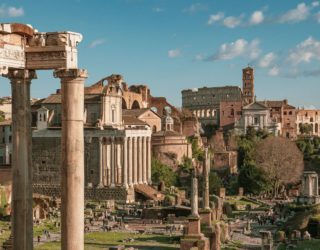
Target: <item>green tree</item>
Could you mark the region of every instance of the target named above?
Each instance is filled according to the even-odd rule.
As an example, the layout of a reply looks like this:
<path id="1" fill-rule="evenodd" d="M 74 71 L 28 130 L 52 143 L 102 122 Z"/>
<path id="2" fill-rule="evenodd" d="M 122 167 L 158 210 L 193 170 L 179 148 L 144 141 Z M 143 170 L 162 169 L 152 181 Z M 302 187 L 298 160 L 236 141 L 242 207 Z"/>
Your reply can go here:
<path id="1" fill-rule="evenodd" d="M 211 171 L 209 177 L 209 191 L 211 194 L 215 193 L 213 194 L 218 194 L 220 188 L 224 186 L 223 185 L 222 181 L 218 175 L 215 171 Z"/>
<path id="2" fill-rule="evenodd" d="M 305 153 L 306 147 L 306 142 L 303 140 L 297 140 L 296 143 L 298 147 L 302 153 Z"/>
<path id="3" fill-rule="evenodd" d="M 299 129 L 301 134 L 306 135 L 310 135 L 312 133 L 313 129 L 313 125 L 311 124 L 299 124 Z"/>
<path id="4" fill-rule="evenodd" d="M 251 164 L 246 165 L 241 168 L 238 179 L 239 181 L 239 186 L 243 187 L 245 188 L 245 192 L 248 193 L 254 194 L 256 195 L 261 193 L 262 192 L 267 190 L 269 186 L 268 180 L 265 178 L 265 174 L 262 169 L 251 163 Z"/>
<path id="5" fill-rule="evenodd" d="M 154 158 L 152 158 L 151 167 L 152 181 L 155 183 L 159 183 L 162 181 L 164 182 L 166 186 L 170 187 L 171 186 L 175 186 L 177 182 L 177 175 L 172 169 L 172 168 L 166 165 L 161 163 L 161 162 Z"/>
<path id="6" fill-rule="evenodd" d="M 191 138 L 192 152 L 192 157 L 197 160 L 201 162 L 203 161 L 204 157 L 204 151 L 199 147 L 198 142 L 198 138 Z"/>
<path id="7" fill-rule="evenodd" d="M 253 161 L 254 153 L 255 142 L 246 138 L 242 137 L 238 139 L 238 163 L 240 167 Z"/>
<path id="8" fill-rule="evenodd" d="M 4 121 L 5 119 L 4 114 L 1 110 L 0 112 L 0 122 Z"/>

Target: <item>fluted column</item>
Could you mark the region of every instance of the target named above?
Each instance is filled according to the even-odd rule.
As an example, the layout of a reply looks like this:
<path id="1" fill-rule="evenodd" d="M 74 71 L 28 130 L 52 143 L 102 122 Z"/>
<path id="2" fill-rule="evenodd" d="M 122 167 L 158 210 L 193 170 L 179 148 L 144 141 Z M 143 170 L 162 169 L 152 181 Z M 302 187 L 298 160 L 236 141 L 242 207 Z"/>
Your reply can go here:
<path id="1" fill-rule="evenodd" d="M 32 145 L 31 139 L 32 135 L 31 128 L 30 88 L 32 79 L 37 79 L 36 72 L 33 70 L 10 69 L 6 77 L 10 79 L 12 94 L 12 142 L 13 146 L 12 151 L 12 189 L 12 210 L 11 219 L 13 239 L 13 249 L 22 250 L 29 250 L 33 249 L 33 213 L 32 209 L 33 205 L 32 196 Z"/>
<path id="2" fill-rule="evenodd" d="M 114 187 L 115 185 L 115 179 L 116 159 L 115 155 L 116 157 L 116 154 L 115 139 L 116 138 L 112 137 L 111 146 L 111 160 L 110 158 L 111 162 L 110 164 L 111 166 L 111 187 Z"/>
<path id="3" fill-rule="evenodd" d="M 142 156 L 143 158 L 142 147 L 142 137 L 138 137 L 138 183 L 141 184 L 143 183 L 142 179 L 143 175 L 143 160 Z"/>
<path id="4" fill-rule="evenodd" d="M 87 73 L 85 70 L 73 69 L 61 69 L 54 72 L 54 76 L 61 79 L 62 95 L 62 129 L 61 133 L 62 149 L 61 186 L 62 190 L 61 197 L 61 248 L 64 250 L 84 250 L 84 142 L 83 125 L 84 103 L 84 81 L 87 77 Z"/>
<path id="5" fill-rule="evenodd" d="M 104 159 L 105 165 L 105 178 L 104 176 L 105 181 L 104 185 L 106 186 L 110 186 L 111 182 L 111 165 L 110 167 L 111 161 L 111 139 L 110 141 L 109 137 L 105 146 L 106 148 L 105 161 Z"/>
<path id="6" fill-rule="evenodd" d="M 122 143 L 121 139 L 118 140 L 117 149 L 117 175 L 116 184 L 118 185 L 122 184 L 122 170 L 121 172 L 122 164 L 122 156 L 121 158 L 122 152 L 121 147 Z"/>
<path id="7" fill-rule="evenodd" d="M 128 182 L 129 186 L 132 186 L 133 184 L 133 141 L 132 137 L 129 137 L 128 140 Z"/>
<path id="8" fill-rule="evenodd" d="M 147 137 L 147 180 L 148 184 L 151 184 L 152 183 L 151 176 L 151 137 Z"/>
<path id="9" fill-rule="evenodd" d="M 104 169 L 103 154 L 104 154 L 103 151 L 103 137 L 100 137 L 99 140 L 99 182 L 98 187 L 103 187 L 103 181 Z"/>
<path id="10" fill-rule="evenodd" d="M 133 184 L 137 184 L 137 178 L 138 180 L 137 176 L 138 172 L 137 165 L 138 165 L 137 158 L 138 151 L 137 142 L 137 138 L 135 137 L 131 138 L 133 139 Z"/>
<path id="11" fill-rule="evenodd" d="M 146 137 L 144 136 L 141 138 L 143 139 L 142 142 L 143 146 L 142 144 L 143 151 L 142 149 L 143 157 L 143 176 L 142 180 L 144 184 L 147 184 L 148 183 L 147 178 L 147 146 Z"/>
<path id="12" fill-rule="evenodd" d="M 124 139 L 123 150 L 123 159 L 122 176 L 122 182 L 123 186 L 127 188 L 128 186 L 128 140 L 130 139 L 125 137 Z"/>

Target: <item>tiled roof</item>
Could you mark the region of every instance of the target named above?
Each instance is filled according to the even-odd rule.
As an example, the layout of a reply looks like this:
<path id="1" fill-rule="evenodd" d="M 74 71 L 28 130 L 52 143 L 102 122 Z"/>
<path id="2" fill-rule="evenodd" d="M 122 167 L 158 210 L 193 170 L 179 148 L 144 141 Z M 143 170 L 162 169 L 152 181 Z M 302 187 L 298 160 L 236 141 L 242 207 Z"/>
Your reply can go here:
<path id="1" fill-rule="evenodd" d="M 152 134 L 152 136 L 157 136 L 155 137 L 160 136 L 182 136 L 181 134 L 175 131 L 159 131 L 157 132 Z"/>
<path id="2" fill-rule="evenodd" d="M 146 125 L 148 124 L 139 119 L 133 116 L 123 115 L 122 117 L 122 121 L 123 120 L 125 125 Z"/>

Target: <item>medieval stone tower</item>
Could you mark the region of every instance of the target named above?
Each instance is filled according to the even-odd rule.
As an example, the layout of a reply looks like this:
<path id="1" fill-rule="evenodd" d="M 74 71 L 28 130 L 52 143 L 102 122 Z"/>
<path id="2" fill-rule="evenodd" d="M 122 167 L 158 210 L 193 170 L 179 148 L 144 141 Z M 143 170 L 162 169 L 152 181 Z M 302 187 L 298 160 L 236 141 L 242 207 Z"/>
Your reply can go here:
<path id="1" fill-rule="evenodd" d="M 243 74 L 242 76 L 243 84 L 243 89 L 242 87 L 243 95 L 243 99 L 245 104 L 249 104 L 253 102 L 254 100 L 254 69 L 248 66 L 242 70 Z"/>

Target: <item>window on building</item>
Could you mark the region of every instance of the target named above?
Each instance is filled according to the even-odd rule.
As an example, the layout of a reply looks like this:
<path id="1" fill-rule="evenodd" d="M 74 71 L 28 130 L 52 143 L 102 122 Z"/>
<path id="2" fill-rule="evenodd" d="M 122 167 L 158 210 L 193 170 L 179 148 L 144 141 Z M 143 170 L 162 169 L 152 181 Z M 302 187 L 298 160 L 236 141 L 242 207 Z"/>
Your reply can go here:
<path id="1" fill-rule="evenodd" d="M 292 111 L 289 111 L 289 115 L 292 115 Z"/>
<path id="2" fill-rule="evenodd" d="M 288 112 L 284 111 L 284 115 L 287 115 L 287 113 Z"/>
<path id="3" fill-rule="evenodd" d="M 12 136 L 9 136 L 9 143 L 13 142 L 12 141 Z"/>
<path id="4" fill-rule="evenodd" d="M 313 122 L 314 121 L 312 117 L 310 118 L 310 122 Z"/>
<path id="5" fill-rule="evenodd" d="M 259 123 L 259 117 L 254 117 L 254 125 L 258 125 Z"/>
<path id="6" fill-rule="evenodd" d="M 92 175 L 94 174 L 94 170 L 91 169 L 90 172 L 91 176 Z"/>
<path id="7" fill-rule="evenodd" d="M 230 111 L 231 116 L 234 116 L 234 109 L 231 109 L 231 113 Z"/>

